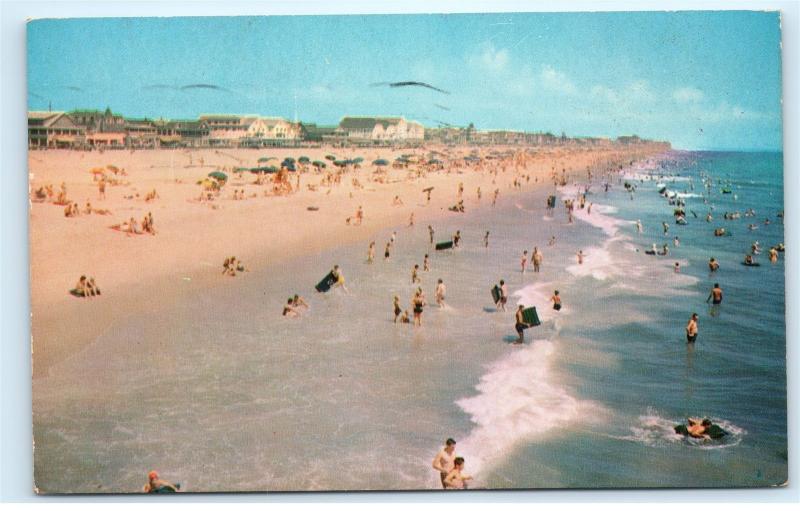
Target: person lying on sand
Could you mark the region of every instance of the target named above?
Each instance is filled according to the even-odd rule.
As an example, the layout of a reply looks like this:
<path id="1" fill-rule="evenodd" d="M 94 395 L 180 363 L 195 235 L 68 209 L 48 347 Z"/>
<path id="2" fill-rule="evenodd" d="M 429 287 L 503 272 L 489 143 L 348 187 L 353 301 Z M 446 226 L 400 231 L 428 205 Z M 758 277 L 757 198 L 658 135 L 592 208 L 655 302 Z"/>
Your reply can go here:
<path id="1" fill-rule="evenodd" d="M 180 486 L 161 479 L 156 471 L 150 471 L 148 474 L 148 483 L 144 484 L 143 491 L 145 493 L 176 493 L 179 489 Z"/>
<path id="2" fill-rule="evenodd" d="M 286 317 L 298 317 L 299 313 L 293 308 L 293 301 L 292 297 L 288 297 L 287 304 L 283 307 L 282 315 Z"/>

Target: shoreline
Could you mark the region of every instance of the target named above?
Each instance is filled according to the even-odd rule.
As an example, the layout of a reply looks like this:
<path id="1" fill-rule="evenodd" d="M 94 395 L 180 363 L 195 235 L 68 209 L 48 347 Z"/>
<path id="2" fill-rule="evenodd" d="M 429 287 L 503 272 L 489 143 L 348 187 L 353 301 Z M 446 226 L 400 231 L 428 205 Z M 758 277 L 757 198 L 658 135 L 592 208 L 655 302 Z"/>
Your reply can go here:
<path id="1" fill-rule="evenodd" d="M 132 238 L 103 227 L 122 220 L 119 216 L 66 219 L 50 204 L 31 204 L 31 253 L 32 357 L 34 379 L 48 375 L 49 369 L 71 354 L 87 348 L 98 336 L 128 315 L 160 309 L 193 294 L 207 292 L 228 281 L 218 273 L 223 259 L 232 253 L 254 271 L 279 266 L 281 262 L 301 254 L 317 254 L 339 244 L 365 241 L 384 228 L 405 226 L 410 212 L 414 212 L 416 229 L 452 213 L 445 208 L 454 203 L 457 182 L 464 182 L 466 208 L 486 207 L 494 187 L 500 189 L 500 201 L 550 184 L 549 172 L 553 160 L 573 174 L 600 160 L 650 158 L 664 149 L 636 147 L 637 150 L 554 152 L 537 154 L 536 160 L 522 172 L 536 178 L 516 190 L 510 184 L 517 174 L 512 169 L 498 173 L 494 186 L 488 173 L 465 168 L 463 173 L 441 171 L 418 179 L 392 182 L 388 184 L 364 183 L 365 189 L 355 189 L 346 182 L 322 198 L 324 192 L 303 190 L 287 197 L 273 197 L 233 201 L 223 198 L 215 202 L 220 209 L 186 203 L 187 194 L 193 195 L 198 188 L 182 186 L 198 172 L 189 165 L 164 171 L 154 171 L 135 159 L 128 171 L 131 182 L 139 185 L 139 192 L 155 186 L 163 197 L 143 207 L 140 201 L 124 202 L 115 186 L 109 189 L 102 206 L 113 210 L 154 210 L 158 235 Z M 97 194 L 84 167 L 92 166 L 83 155 L 62 151 L 39 152 L 31 161 L 31 191 L 43 183 L 69 178 L 68 190 L 77 188 L 87 195 Z M 92 273 L 104 293 L 96 299 L 75 299 L 65 291 L 79 274 L 80 255 L 68 249 L 84 235 L 90 244 L 110 244 L 108 252 L 89 256 Z M 64 159 L 76 160 L 65 171 L 41 180 L 47 171 L 48 157 L 57 165 Z M 365 217 L 363 226 L 346 226 L 343 219 L 364 203 Z M 149 158 L 144 163 L 168 156 L 172 160 L 186 152 L 159 154 L 144 151 L 133 154 Z M 55 251 L 61 253 L 55 273 L 48 272 L 47 258 Z M 430 205 L 420 207 L 425 186 L 436 187 Z M 55 233 L 41 225 L 42 217 L 61 227 L 70 222 L 69 228 Z M 245 188 L 250 194 L 250 173 L 244 183 L 230 182 L 222 197 L 230 194 L 229 188 Z M 270 151 L 241 150 L 245 157 L 288 152 L 282 149 Z M 211 151 L 198 151 L 204 159 L 219 156 L 217 166 L 230 160 Z M 315 203 L 324 204 L 324 212 L 306 212 L 306 206 Z M 390 206 L 392 196 L 401 195 L 404 206 Z M 249 220 L 250 216 L 271 219 L 272 226 Z M 482 205 L 475 198 L 476 186 L 483 186 Z M 302 174 L 303 183 L 319 179 L 318 175 Z M 115 155 L 95 154 L 93 160 L 110 159 Z M 176 221 L 162 219 L 163 212 L 176 217 Z M 60 293 L 54 285 L 59 278 L 62 283 Z M 169 182 L 174 175 L 185 183 Z M 376 240 L 376 253 L 381 249 L 381 240 Z M 140 270 L 126 272 L 126 265 Z M 90 226 L 74 225 L 87 220 Z M 359 179 L 369 170 L 361 169 Z"/>

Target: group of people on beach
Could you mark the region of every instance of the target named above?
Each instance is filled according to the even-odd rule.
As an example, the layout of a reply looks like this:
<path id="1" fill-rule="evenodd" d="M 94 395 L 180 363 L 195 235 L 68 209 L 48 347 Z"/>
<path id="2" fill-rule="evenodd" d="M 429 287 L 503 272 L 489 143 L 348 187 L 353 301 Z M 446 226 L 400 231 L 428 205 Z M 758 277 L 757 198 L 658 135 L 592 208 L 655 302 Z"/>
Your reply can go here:
<path id="1" fill-rule="evenodd" d="M 456 456 L 455 451 L 456 441 L 449 437 L 442 448 L 433 459 L 432 466 L 439 474 L 441 483 L 443 489 L 447 490 L 468 489 L 468 481 L 473 480 L 472 476 L 468 475 L 463 471 L 465 466 L 465 458 Z"/>
<path id="2" fill-rule="evenodd" d="M 95 277 L 88 277 L 84 275 L 81 275 L 78 282 L 70 292 L 73 296 L 85 298 L 90 298 L 101 294 L 100 290 L 95 281 Z"/>
<path id="3" fill-rule="evenodd" d="M 223 265 L 223 269 L 222 274 L 229 276 L 236 276 L 238 272 L 243 272 L 248 271 L 245 267 L 242 261 L 238 259 L 234 256 L 230 256 L 224 260 Z"/>

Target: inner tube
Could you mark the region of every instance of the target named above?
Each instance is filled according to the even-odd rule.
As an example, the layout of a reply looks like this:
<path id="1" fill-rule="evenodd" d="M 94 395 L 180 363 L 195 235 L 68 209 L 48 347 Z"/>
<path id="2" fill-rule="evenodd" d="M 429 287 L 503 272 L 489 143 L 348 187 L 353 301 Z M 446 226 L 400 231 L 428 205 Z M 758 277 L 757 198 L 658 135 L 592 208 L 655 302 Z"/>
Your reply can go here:
<path id="1" fill-rule="evenodd" d="M 714 439 L 720 439 L 730 434 L 727 431 L 715 424 L 713 424 L 707 428 L 705 434 Z M 686 437 L 689 437 L 688 429 L 685 424 L 679 424 L 674 427 L 675 433 L 680 434 Z"/>

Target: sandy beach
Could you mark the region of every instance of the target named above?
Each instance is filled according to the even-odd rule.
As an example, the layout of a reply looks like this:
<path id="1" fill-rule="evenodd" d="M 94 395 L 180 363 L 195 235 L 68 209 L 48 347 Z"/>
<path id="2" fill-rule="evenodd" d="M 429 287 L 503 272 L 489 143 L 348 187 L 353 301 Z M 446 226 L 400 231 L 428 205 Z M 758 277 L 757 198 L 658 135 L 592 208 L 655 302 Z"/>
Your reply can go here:
<path id="1" fill-rule="evenodd" d="M 552 169 L 584 173 L 588 166 L 616 165 L 665 150 L 661 145 L 594 149 L 561 148 L 537 149 L 523 170 L 515 171 L 511 160 L 484 160 L 480 165 L 455 167 L 447 160 L 443 169 L 418 177 L 409 169 L 386 167 L 384 183 L 372 180 L 373 160 L 380 158 L 392 161 L 402 153 L 426 154 L 430 150 L 448 150 L 434 147 L 416 150 L 307 148 L 299 149 L 222 149 L 83 152 L 52 150 L 29 153 L 30 192 L 50 183 L 56 191 L 65 182 L 68 199 L 78 202 L 82 215 L 66 218 L 63 207 L 47 202 L 32 202 L 30 213 L 33 360 L 34 378 L 46 374 L 49 367 L 91 343 L 98 335 L 132 312 L 155 310 L 164 304 L 230 281 L 221 274 L 223 260 L 233 254 L 249 268 L 256 269 L 347 242 L 365 240 L 365 255 L 369 237 L 382 228 L 407 225 L 413 212 L 417 229 L 424 229 L 443 215 L 458 215 L 447 209 L 456 203 L 458 183 L 463 183 L 466 209 L 490 205 L 495 188 L 500 190 L 500 199 L 535 186 L 552 186 Z M 341 158 L 364 157 L 362 168 L 346 170 L 339 185 L 327 187 L 321 183 L 330 166 L 318 174 L 311 170 L 300 173 L 300 190 L 283 196 L 272 195 L 272 183 L 257 185 L 255 174 L 230 172 L 235 166 L 255 167 L 259 157 L 308 157 L 313 161 L 332 153 Z M 231 178 L 213 201 L 200 202 L 198 181 L 214 170 L 225 170 Z M 134 216 L 138 222 L 148 211 L 152 213 L 157 234 L 129 235 L 109 228 Z M 95 277 L 103 295 L 92 299 L 73 298 L 68 292 L 83 274 Z M 120 184 L 107 186 L 102 200 L 90 169 L 110 165 L 125 169 L 126 175 L 108 175 Z M 362 226 L 345 224 L 360 204 L 364 210 Z M 87 200 L 95 208 L 109 209 L 110 215 L 83 214 Z M 512 187 L 515 178 L 530 175 L 520 189 Z M 466 148 L 457 148 L 450 153 L 459 159 L 470 151 Z M 155 188 L 159 198 L 146 203 L 144 196 Z M 234 189 L 245 191 L 246 200 L 233 200 Z M 429 205 L 422 189 L 434 186 Z M 481 148 L 481 155 L 510 148 Z M 324 274 L 325 268 L 309 268 L 310 274 Z M 393 197 L 399 196 L 403 205 L 393 205 Z M 496 178 L 488 170 L 495 166 L 499 169 Z M 352 178 L 357 178 L 362 186 L 356 188 Z M 376 240 L 377 250 L 382 249 L 381 240 Z M 480 186 L 483 199 L 476 198 Z M 438 233 L 445 238 L 452 233 Z"/>

